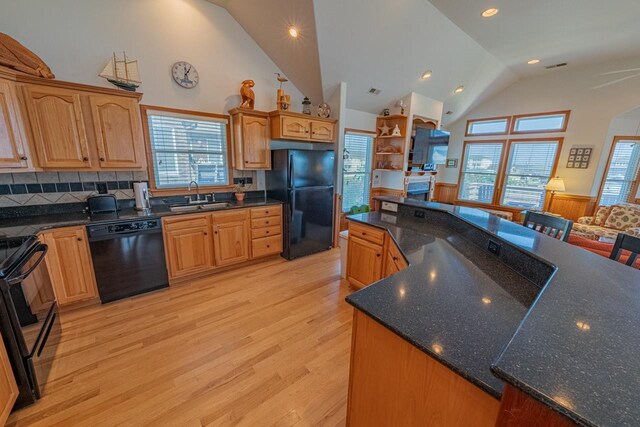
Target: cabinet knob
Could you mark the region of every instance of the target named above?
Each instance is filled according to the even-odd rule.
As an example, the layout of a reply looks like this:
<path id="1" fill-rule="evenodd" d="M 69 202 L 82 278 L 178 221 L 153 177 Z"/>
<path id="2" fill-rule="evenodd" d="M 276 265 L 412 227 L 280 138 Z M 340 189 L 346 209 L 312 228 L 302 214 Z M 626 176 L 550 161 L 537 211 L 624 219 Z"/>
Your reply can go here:
<path id="1" fill-rule="evenodd" d="M 393 257 L 393 261 L 398 261 L 398 258 L 397 257 Z"/>
<path id="2" fill-rule="evenodd" d="M 81 242 L 79 241 L 83 241 L 84 240 L 80 237 L 78 237 L 77 240 L 77 241 Z"/>
<path id="3" fill-rule="evenodd" d="M 270 248 L 270 245 L 267 245 L 267 248 Z"/>
<path id="4" fill-rule="evenodd" d="M 85 162 L 89 161 L 89 158 L 87 157 L 83 157 L 83 161 Z"/>
<path id="5" fill-rule="evenodd" d="M 379 257 L 381 256 L 381 253 L 377 253 L 376 256 Z"/>
<path id="6" fill-rule="evenodd" d="M 26 161 L 28 158 L 26 156 L 22 156 L 21 159 L 21 160 Z"/>
<path id="7" fill-rule="evenodd" d="M 99 161 L 100 160 L 102 162 L 106 161 L 105 160 L 105 158 L 104 157 L 100 157 Z"/>
<path id="8" fill-rule="evenodd" d="M 268 230 L 264 233 L 269 234 L 269 231 Z"/>
<path id="9" fill-rule="evenodd" d="M 214 234 L 218 234 L 218 231 L 215 231 Z"/>
<path id="10" fill-rule="evenodd" d="M 267 221 L 264 223 L 268 224 L 271 222 Z"/>
<path id="11" fill-rule="evenodd" d="M 205 236 L 209 234 L 206 232 L 203 233 Z"/>
<path id="12" fill-rule="evenodd" d="M 245 163 L 248 164 L 250 162 L 246 160 L 245 159 Z"/>

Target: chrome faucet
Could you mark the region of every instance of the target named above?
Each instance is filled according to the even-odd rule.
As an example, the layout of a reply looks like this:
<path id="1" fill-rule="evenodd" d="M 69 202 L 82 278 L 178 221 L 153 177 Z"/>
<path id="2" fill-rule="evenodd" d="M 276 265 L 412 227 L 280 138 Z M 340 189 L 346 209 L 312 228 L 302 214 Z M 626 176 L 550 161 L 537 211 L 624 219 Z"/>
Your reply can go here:
<path id="1" fill-rule="evenodd" d="M 196 203 L 201 201 L 198 183 L 194 180 L 189 183 L 188 188 L 189 192 L 191 192 L 192 186 L 192 184 L 195 184 L 196 188 Z"/>

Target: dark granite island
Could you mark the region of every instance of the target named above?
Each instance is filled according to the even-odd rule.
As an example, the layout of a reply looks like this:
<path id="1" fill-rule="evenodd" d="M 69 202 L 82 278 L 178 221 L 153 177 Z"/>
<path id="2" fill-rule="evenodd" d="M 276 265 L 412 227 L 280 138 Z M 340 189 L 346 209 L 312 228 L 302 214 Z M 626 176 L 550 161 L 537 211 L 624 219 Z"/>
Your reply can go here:
<path id="1" fill-rule="evenodd" d="M 396 345 L 407 344 L 494 399 L 497 405 L 507 382 L 508 402 L 522 407 L 500 412 L 500 425 L 544 425 L 543 418 L 529 419 L 527 424 L 513 414 L 525 414 L 541 408 L 560 425 L 619 426 L 639 424 L 640 409 L 632 403 L 640 391 L 640 332 L 638 328 L 640 308 L 640 272 L 475 209 L 389 198 L 380 199 L 401 204 L 398 214 L 386 212 L 351 216 L 350 220 L 387 230 L 409 262 L 409 268 L 351 295 L 346 300 L 356 308 L 356 325 L 366 317 L 370 323 L 365 330 L 380 327 L 397 339 Z M 372 358 L 352 354 L 352 383 L 363 375 L 354 375 L 354 368 L 362 359 L 366 364 Z M 489 239 L 501 245 L 499 257 L 487 250 Z M 413 411 L 421 401 L 415 389 L 413 402 L 403 411 Z M 358 402 L 350 383 L 350 415 Z M 415 361 L 416 356 L 397 349 L 397 355 Z M 400 384 L 412 384 L 411 375 L 400 379 Z M 442 414 L 430 412 L 436 425 Z M 413 420 L 420 425 L 429 425 L 430 420 Z M 376 416 L 393 413 L 375 409 Z M 360 343 L 357 332 L 354 336 L 354 347 Z M 456 426 L 472 420 L 458 419 Z M 469 404 L 479 406 L 479 401 L 470 399 Z M 373 408 L 385 402 L 372 402 Z M 367 387 L 376 388 L 371 380 Z M 512 399 L 513 392 L 522 394 Z"/>

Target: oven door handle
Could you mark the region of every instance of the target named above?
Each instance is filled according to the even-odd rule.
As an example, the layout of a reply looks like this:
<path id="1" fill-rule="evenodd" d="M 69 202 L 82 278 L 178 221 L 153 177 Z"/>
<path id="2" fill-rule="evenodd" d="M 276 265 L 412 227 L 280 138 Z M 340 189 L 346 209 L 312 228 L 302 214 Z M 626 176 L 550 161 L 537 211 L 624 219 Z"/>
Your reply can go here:
<path id="1" fill-rule="evenodd" d="M 54 312 L 50 322 L 44 335 L 42 339 L 38 350 L 36 354 L 37 357 L 41 357 L 40 356 L 46 344 L 56 319 L 57 313 Z"/>
<path id="2" fill-rule="evenodd" d="M 20 275 L 16 277 L 10 278 L 6 281 L 9 285 L 13 285 L 21 282 L 36 269 L 43 260 L 46 255 L 48 251 L 48 246 L 44 244 L 40 244 L 34 252 L 34 254 L 37 252 L 41 252 L 41 254 L 35 263 L 27 271 Z"/>

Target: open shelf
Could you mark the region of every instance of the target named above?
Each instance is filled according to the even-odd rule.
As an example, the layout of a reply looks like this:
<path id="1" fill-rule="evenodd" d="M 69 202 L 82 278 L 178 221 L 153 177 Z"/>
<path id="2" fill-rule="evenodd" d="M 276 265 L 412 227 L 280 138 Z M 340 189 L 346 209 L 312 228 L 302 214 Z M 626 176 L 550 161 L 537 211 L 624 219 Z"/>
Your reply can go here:
<path id="1" fill-rule="evenodd" d="M 399 153 L 393 152 L 377 152 L 374 154 L 379 155 L 404 155 L 404 153 L 402 152 L 397 152 Z"/>
<path id="2" fill-rule="evenodd" d="M 405 119 L 409 116 L 398 114 L 394 114 L 396 115 L 383 116 L 379 116 L 376 118 L 386 120 L 402 119 Z"/>
<path id="3" fill-rule="evenodd" d="M 376 168 L 373 170 L 386 171 L 397 171 L 399 172 L 403 170 L 399 168 L 398 169 L 380 168 Z"/>
<path id="4" fill-rule="evenodd" d="M 382 136 L 378 136 L 375 138 L 384 139 L 390 139 L 399 138 L 401 139 L 405 137 L 401 135 L 400 136 L 386 135 Z"/>

